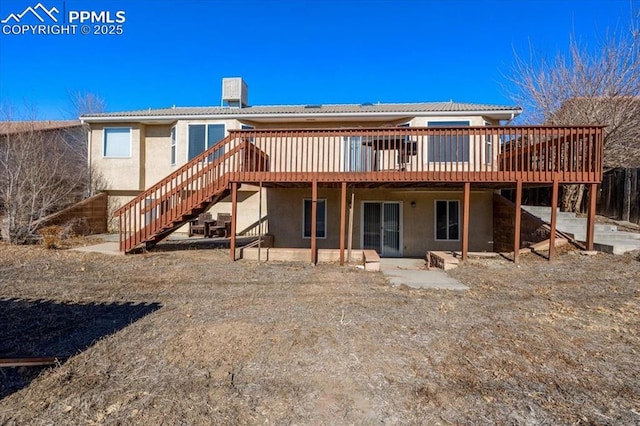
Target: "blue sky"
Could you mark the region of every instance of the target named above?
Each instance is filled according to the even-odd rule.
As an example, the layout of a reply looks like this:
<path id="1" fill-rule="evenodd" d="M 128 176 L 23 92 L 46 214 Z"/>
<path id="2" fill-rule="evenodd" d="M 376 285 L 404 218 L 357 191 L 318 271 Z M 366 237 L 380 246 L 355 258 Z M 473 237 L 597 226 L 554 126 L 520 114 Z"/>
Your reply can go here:
<path id="1" fill-rule="evenodd" d="M 0 0 L 0 20 L 40 3 L 48 9 L 55 7 L 66 17 L 70 11 L 109 11 L 113 20 L 116 11 L 126 12 L 121 35 L 81 35 L 79 23 L 76 35 L 20 35 L 0 33 L 0 102 L 19 107 L 27 104 L 36 108 L 40 119 L 68 118 L 68 92 L 90 91 L 105 99 L 109 111 L 176 106 L 207 106 L 220 104 L 222 77 L 242 76 L 249 85 L 249 101 L 251 105 L 282 104 L 448 101 L 511 104 L 505 75 L 513 61 L 513 50 L 526 55 L 531 44 L 538 55 L 550 57 L 567 48 L 570 33 L 574 30 L 581 42 L 589 43 L 604 36 L 607 29 L 627 25 L 633 9 L 640 8 L 640 0 L 420 1 L 360 1 L 338 0 L 261 1 L 149 0 Z M 21 23 L 39 24 L 33 16 L 26 16 Z"/>

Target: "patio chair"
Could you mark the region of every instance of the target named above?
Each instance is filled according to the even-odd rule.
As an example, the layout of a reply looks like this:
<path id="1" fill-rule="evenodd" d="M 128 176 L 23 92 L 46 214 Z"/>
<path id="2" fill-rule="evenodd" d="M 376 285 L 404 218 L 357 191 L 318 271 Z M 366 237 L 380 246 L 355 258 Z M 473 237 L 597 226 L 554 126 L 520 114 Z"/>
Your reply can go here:
<path id="1" fill-rule="evenodd" d="M 210 227 L 210 236 L 227 237 L 229 236 L 230 232 L 231 214 L 227 213 L 218 213 L 216 221 L 214 226 Z"/>
<path id="2" fill-rule="evenodd" d="M 199 218 L 189 221 L 189 231 L 188 233 L 189 237 L 194 235 L 198 235 L 209 236 L 209 229 L 212 219 L 211 213 L 202 213 L 197 217 Z"/>

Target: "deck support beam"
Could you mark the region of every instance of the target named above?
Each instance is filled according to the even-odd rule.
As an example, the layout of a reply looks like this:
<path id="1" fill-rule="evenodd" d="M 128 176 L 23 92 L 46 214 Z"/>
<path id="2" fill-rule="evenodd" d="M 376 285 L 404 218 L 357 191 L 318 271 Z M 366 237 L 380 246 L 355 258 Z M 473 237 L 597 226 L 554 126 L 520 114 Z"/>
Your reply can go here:
<path id="1" fill-rule="evenodd" d="M 516 185 L 515 203 L 514 240 L 514 250 L 513 259 L 514 263 L 518 263 L 519 261 L 520 244 L 521 226 L 521 214 L 522 192 L 522 180 L 517 180 Z"/>
<path id="2" fill-rule="evenodd" d="M 468 257 L 469 235 L 469 225 L 470 197 L 470 182 L 464 182 L 463 203 L 463 207 L 462 230 L 462 260 L 466 261 Z"/>
<path id="3" fill-rule="evenodd" d="M 340 265 L 344 265 L 345 253 L 345 241 L 346 219 L 346 210 L 347 190 L 347 186 L 346 182 L 342 182 L 341 187 L 341 199 L 340 222 Z"/>
<path id="4" fill-rule="evenodd" d="M 236 238 L 237 216 L 237 198 L 238 182 L 231 182 L 231 200 L 232 204 L 230 238 L 230 255 L 231 261 L 236 261 L 235 251 L 236 253 Z"/>
<path id="5" fill-rule="evenodd" d="M 594 244 L 595 222 L 596 211 L 597 191 L 597 183 L 592 183 L 589 187 L 589 203 L 587 219 L 586 242 L 586 249 L 590 251 L 594 251 Z"/>
<path id="6" fill-rule="evenodd" d="M 318 193 L 317 180 L 312 180 L 312 199 L 311 222 L 311 261 L 313 265 L 317 264 L 317 199 Z"/>
<path id="7" fill-rule="evenodd" d="M 551 261 L 555 254 L 555 243 L 557 223 L 557 213 L 558 203 L 559 183 L 557 178 L 555 178 L 552 185 L 551 206 L 550 234 L 549 239 L 549 255 L 548 260 Z"/>

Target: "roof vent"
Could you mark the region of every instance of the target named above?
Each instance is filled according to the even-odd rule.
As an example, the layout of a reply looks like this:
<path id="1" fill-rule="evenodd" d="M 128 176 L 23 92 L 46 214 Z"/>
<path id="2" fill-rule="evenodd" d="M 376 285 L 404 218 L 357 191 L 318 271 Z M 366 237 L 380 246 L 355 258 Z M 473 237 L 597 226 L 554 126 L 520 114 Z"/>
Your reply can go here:
<path id="1" fill-rule="evenodd" d="M 248 87 L 241 77 L 237 77 L 233 78 L 222 78 L 222 102 L 223 106 L 235 107 L 240 108 L 247 107 L 248 103 Z"/>
<path id="2" fill-rule="evenodd" d="M 320 104 L 311 104 L 303 106 L 305 107 L 303 108 L 307 109 L 318 109 L 322 108 L 322 105 Z"/>
<path id="3" fill-rule="evenodd" d="M 361 107 L 366 108 L 366 107 L 370 107 L 374 106 L 374 104 L 370 102 L 365 102 L 367 103 L 363 103 L 362 102 Z"/>

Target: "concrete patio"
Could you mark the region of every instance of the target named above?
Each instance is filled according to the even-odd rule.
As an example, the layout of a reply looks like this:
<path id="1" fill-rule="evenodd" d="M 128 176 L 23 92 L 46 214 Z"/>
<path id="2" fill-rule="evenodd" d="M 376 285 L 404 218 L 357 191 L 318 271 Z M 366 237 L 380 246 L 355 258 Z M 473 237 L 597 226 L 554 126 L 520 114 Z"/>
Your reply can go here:
<path id="1" fill-rule="evenodd" d="M 380 270 L 387 278 L 392 286 L 397 286 L 404 285 L 410 288 L 417 289 L 434 289 L 457 290 L 469 290 L 467 286 L 449 276 L 443 270 L 427 270 L 425 260 L 423 259 L 401 258 L 382 258 L 380 261 Z"/>

